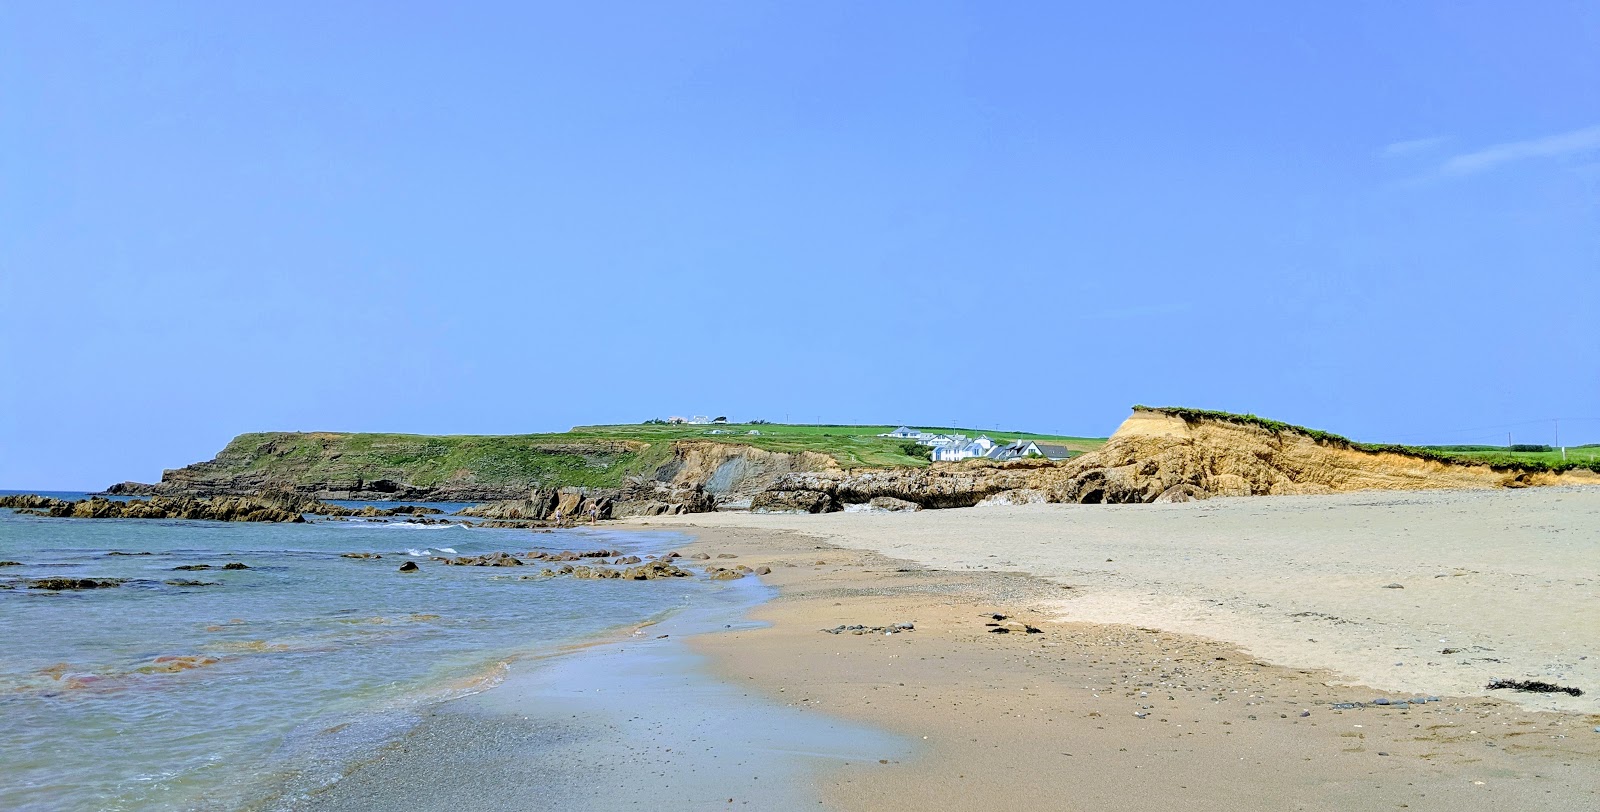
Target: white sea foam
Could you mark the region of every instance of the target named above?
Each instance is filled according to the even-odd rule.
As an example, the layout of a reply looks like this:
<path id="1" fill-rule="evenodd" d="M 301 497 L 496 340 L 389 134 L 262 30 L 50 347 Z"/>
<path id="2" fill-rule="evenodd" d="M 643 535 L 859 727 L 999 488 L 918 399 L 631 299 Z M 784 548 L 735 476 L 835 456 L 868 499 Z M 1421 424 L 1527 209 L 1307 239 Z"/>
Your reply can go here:
<path id="1" fill-rule="evenodd" d="M 455 549 L 447 547 L 436 548 L 438 552 L 449 554 L 457 554 L 457 551 Z"/>

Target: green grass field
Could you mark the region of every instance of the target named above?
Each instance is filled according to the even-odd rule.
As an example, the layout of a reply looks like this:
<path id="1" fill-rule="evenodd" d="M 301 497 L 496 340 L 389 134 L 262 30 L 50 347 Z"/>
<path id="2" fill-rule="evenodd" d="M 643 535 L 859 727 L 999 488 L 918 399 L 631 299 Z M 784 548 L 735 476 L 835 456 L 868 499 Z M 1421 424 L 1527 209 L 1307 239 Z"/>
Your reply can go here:
<path id="1" fill-rule="evenodd" d="M 268 432 L 239 435 L 212 462 L 196 467 L 198 477 L 245 473 L 270 474 L 296 484 L 391 480 L 427 487 L 463 480 L 489 484 L 534 482 L 566 486 L 615 487 L 632 475 L 650 474 L 670 459 L 674 440 L 701 440 L 750 446 L 776 452 L 815 452 L 833 457 L 843 468 L 928 466 L 927 449 L 908 441 L 875 436 L 892 431 L 896 426 L 848 426 L 748 424 L 681 425 L 632 424 L 577 427 L 568 432 L 496 436 L 472 435 L 437 436 L 383 433 Z M 1080 452 L 1102 447 L 1106 439 L 1043 435 L 1018 432 L 988 432 L 999 443 L 1021 438 L 1050 441 Z M 936 432 L 978 435 L 976 430 L 926 427 Z"/>
<path id="2" fill-rule="evenodd" d="M 791 453 L 809 451 L 831 455 L 845 468 L 864 467 L 923 466 L 928 464 L 926 448 L 916 446 L 908 441 L 875 436 L 896 430 L 897 426 L 762 424 L 663 425 L 651 424 L 578 426 L 564 434 L 543 436 L 552 438 L 626 440 L 653 443 L 669 443 L 675 440 L 707 440 L 748 445 L 766 450 Z M 1056 443 L 1078 452 L 1090 451 L 1105 445 L 1106 439 L 1037 434 L 1013 431 L 982 431 L 978 429 L 913 426 L 932 433 L 964 434 L 970 437 L 985 435 L 1000 443 L 1024 439 Z M 752 430 L 761 431 L 760 435 L 749 435 Z M 711 434 L 715 429 L 728 433 Z"/>
<path id="3" fill-rule="evenodd" d="M 1424 449 L 1449 454 L 1456 457 L 1478 460 L 1495 465 L 1518 464 L 1541 464 L 1551 466 L 1578 464 L 1588 467 L 1592 464 L 1600 464 L 1600 445 L 1591 444 L 1582 446 L 1567 447 L 1564 459 L 1560 448 L 1549 451 L 1510 451 L 1503 447 L 1491 447 L 1467 449 L 1435 446 L 1419 446 Z"/>

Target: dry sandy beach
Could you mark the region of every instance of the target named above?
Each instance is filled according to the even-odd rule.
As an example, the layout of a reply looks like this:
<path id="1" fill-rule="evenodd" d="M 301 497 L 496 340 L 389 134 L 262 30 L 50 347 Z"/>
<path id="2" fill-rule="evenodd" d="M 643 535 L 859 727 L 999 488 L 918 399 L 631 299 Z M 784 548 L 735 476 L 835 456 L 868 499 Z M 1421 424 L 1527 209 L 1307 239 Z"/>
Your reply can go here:
<path id="1" fill-rule="evenodd" d="M 911 757 L 835 767 L 818 777 L 821 798 L 839 809 L 1575 809 L 1600 807 L 1600 603 L 1600 488 L 1423 492 L 1227 499 L 1166 506 L 1041 505 L 892 514 L 696 515 L 649 522 L 694 531 L 698 550 L 733 553 L 746 565 L 771 564 L 779 597 L 754 612 L 767 626 L 693 638 L 724 678 L 799 710 L 877 725 L 923 744 Z M 1582 697 L 1485 691 L 1488 680 L 1541 679 L 1586 690 Z M 887 625 L 914 622 L 910 633 L 825 634 L 819 630 L 844 624 Z M 1041 631 L 993 634 L 994 613 Z M 1440 701 L 1383 707 L 1372 701 L 1428 698 Z"/>

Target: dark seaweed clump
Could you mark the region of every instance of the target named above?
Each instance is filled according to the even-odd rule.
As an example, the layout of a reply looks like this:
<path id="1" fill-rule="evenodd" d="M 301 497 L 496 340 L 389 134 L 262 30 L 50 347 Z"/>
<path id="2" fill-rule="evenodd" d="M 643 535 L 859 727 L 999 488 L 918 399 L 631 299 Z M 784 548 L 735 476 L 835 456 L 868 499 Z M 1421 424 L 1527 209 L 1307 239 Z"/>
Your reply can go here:
<path id="1" fill-rule="evenodd" d="M 1575 687 L 1565 687 L 1540 681 L 1527 681 L 1505 680 L 1494 680 L 1486 686 L 1489 690 L 1504 689 L 1510 689 L 1527 692 L 1550 693 L 1566 693 L 1574 697 L 1582 696 L 1584 692 L 1580 689 Z"/>

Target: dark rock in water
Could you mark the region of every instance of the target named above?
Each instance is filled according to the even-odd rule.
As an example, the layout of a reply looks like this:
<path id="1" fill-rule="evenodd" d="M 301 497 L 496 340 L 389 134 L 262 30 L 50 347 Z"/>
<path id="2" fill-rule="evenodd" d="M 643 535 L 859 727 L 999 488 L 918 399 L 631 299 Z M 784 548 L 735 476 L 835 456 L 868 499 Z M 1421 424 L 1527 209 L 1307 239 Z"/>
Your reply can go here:
<path id="1" fill-rule="evenodd" d="M 413 561 L 407 561 L 402 563 L 398 569 L 399 572 L 416 572 L 420 569 L 417 563 Z"/>
<path id="2" fill-rule="evenodd" d="M 168 586 L 181 587 L 197 587 L 220 586 L 220 582 L 207 582 L 185 579 L 174 579 L 163 582 Z"/>
<path id="3" fill-rule="evenodd" d="M 117 587 L 121 585 L 125 579 L 100 579 L 49 578 L 28 581 L 28 589 L 57 591 L 72 590 L 84 590 Z"/>
<path id="4" fill-rule="evenodd" d="M 339 557 L 354 559 L 380 559 L 383 557 L 379 554 L 366 552 L 362 552 L 358 553 L 344 553 Z"/>
<path id="5" fill-rule="evenodd" d="M 1582 696 L 1584 692 L 1580 688 L 1570 687 L 1565 687 L 1541 681 L 1521 681 L 1500 679 L 1493 681 L 1485 687 L 1490 690 L 1509 689 L 1526 692 L 1551 693 L 1565 693 L 1575 697 Z"/>
<path id="6" fill-rule="evenodd" d="M 745 573 L 738 570 L 717 568 L 709 574 L 710 580 L 736 580 L 744 577 Z"/>
<path id="7" fill-rule="evenodd" d="M 23 563 L 16 561 L 0 561 L 0 567 L 13 566 L 21 566 Z"/>
<path id="8" fill-rule="evenodd" d="M 650 563 L 628 568 L 622 572 L 621 577 L 630 580 L 649 580 L 661 578 L 687 577 L 692 576 L 691 572 L 674 566 L 664 561 L 655 561 Z"/>
<path id="9" fill-rule="evenodd" d="M 142 552 L 109 551 L 105 555 L 110 556 L 150 556 L 154 554 L 148 551 Z"/>
<path id="10" fill-rule="evenodd" d="M 212 569 L 212 566 L 208 564 L 196 564 L 194 565 L 184 565 L 176 566 L 172 568 L 175 571 L 199 571 Z"/>
<path id="11" fill-rule="evenodd" d="M 241 562 L 230 562 L 223 566 L 223 570 L 246 570 L 251 569 L 249 566 Z"/>

